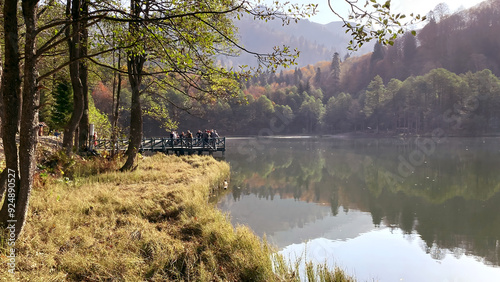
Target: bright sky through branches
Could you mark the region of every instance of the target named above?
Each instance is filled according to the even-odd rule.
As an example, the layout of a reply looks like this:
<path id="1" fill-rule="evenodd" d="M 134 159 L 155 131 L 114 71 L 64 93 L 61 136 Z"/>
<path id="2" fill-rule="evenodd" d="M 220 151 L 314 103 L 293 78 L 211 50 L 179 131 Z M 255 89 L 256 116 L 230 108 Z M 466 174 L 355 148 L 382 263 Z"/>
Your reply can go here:
<path id="1" fill-rule="evenodd" d="M 425 15 L 436 7 L 439 3 L 446 3 L 452 13 L 462 8 L 469 8 L 483 2 L 483 0 L 447 0 L 443 1 L 435 0 L 392 0 L 391 5 L 394 12 L 400 12 L 408 15 L 411 13 Z M 293 3 L 304 4 L 314 3 L 319 5 L 318 7 L 319 13 L 315 16 L 312 17 L 308 20 L 315 22 L 325 24 L 330 22 L 339 20 L 329 9 L 327 0 L 287 0 Z M 332 5 L 338 13 L 347 17 L 348 13 L 348 5 L 342 0 L 332 0 Z M 359 0 L 360 7 L 363 6 L 365 2 L 364 0 Z"/>

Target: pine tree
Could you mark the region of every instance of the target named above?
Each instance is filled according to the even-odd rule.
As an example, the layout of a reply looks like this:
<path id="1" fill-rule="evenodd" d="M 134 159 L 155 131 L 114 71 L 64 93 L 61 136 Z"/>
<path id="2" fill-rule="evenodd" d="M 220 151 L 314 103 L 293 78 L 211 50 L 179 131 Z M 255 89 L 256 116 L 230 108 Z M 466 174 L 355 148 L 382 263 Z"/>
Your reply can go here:
<path id="1" fill-rule="evenodd" d="M 332 58 L 332 61 L 330 67 L 330 71 L 338 70 L 336 71 L 340 72 L 340 62 L 341 64 L 340 58 L 340 54 L 337 52 L 335 52 Z"/>
<path id="2" fill-rule="evenodd" d="M 54 103 L 53 112 L 49 122 L 49 125 L 55 129 L 62 130 L 67 123 L 71 115 L 73 106 L 72 99 L 73 101 L 73 95 L 71 85 L 67 80 L 61 80 L 56 86 L 54 91 L 52 95 L 55 101 Z"/>
<path id="3" fill-rule="evenodd" d="M 54 110 L 54 104 L 55 100 L 53 96 L 53 93 L 49 91 L 39 91 L 41 92 L 40 99 L 40 105 L 39 120 L 46 123 L 49 127 L 49 128 L 53 129 L 53 123 L 52 125 L 51 120 Z"/>
<path id="4" fill-rule="evenodd" d="M 383 45 L 378 42 L 374 45 L 374 49 L 371 58 L 371 62 L 375 62 L 384 59 L 385 55 L 385 50 Z"/>
<path id="5" fill-rule="evenodd" d="M 338 52 L 335 52 L 333 56 L 332 61 L 330 67 L 330 73 L 329 75 L 327 85 L 326 83 L 327 88 L 325 91 L 325 103 L 329 98 L 334 96 L 339 93 L 340 87 L 341 64 L 340 56 Z"/>
<path id="6" fill-rule="evenodd" d="M 414 59 L 417 52 L 417 42 L 415 36 L 414 36 L 410 33 L 406 33 L 403 37 L 403 59 L 405 64 L 411 64 Z"/>
<path id="7" fill-rule="evenodd" d="M 321 82 L 321 68 L 318 67 L 316 70 L 315 76 L 314 80 L 316 87 L 320 87 L 319 86 Z"/>

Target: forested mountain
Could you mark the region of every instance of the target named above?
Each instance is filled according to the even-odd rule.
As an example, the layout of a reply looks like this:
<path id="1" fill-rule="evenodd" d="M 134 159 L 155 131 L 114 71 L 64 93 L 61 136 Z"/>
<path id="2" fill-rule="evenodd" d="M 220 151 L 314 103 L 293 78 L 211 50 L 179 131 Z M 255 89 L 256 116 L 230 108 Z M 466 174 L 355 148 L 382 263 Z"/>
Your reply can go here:
<path id="1" fill-rule="evenodd" d="M 346 33 L 343 27 L 343 22 L 337 21 L 325 25 L 312 22 L 306 19 L 283 26 L 281 20 L 271 20 L 267 22 L 258 21 L 249 16 L 244 16 L 239 20 L 235 19 L 235 23 L 238 28 L 239 32 L 240 43 L 246 48 L 255 52 L 267 53 L 273 50 L 273 46 L 279 46 L 286 45 L 300 50 L 300 55 L 297 61 L 299 67 L 301 67 L 324 60 L 329 60 L 334 52 L 338 52 L 343 57 L 348 54 L 347 46 L 351 37 Z M 242 52 L 239 57 L 221 57 L 221 63 L 227 66 L 247 65 L 256 67 L 257 61 L 253 55 Z M 373 43 L 371 42 L 353 54 L 360 55 L 370 52 L 373 47 Z"/>
<path id="2" fill-rule="evenodd" d="M 374 45 L 373 52 L 359 57 L 351 57 L 344 61 L 339 53 L 331 54 L 329 60 L 277 73 L 265 73 L 243 82 L 239 99 L 231 101 L 219 101 L 215 104 L 203 107 L 200 112 L 201 118 L 192 118 L 186 115 L 181 118 L 180 128 L 215 127 L 227 134 L 279 134 L 300 134 L 319 133 L 328 134 L 341 132 L 360 131 L 421 134 L 429 134 L 437 129 L 447 134 L 490 134 L 500 132 L 500 55 L 500 0 L 491 0 L 471 9 L 440 17 L 439 21 L 431 17 L 429 22 L 415 37 L 408 34 L 397 40 L 393 46 Z M 286 126 L 275 131 L 271 122 Z"/>
<path id="3" fill-rule="evenodd" d="M 145 136 L 159 136 L 168 134 L 165 130 L 177 129 L 181 131 L 215 128 L 224 135 L 329 134 L 358 131 L 397 134 L 430 134 L 437 129 L 444 134 L 500 134 L 500 52 L 500 0 L 489 0 L 473 8 L 449 15 L 431 16 L 429 22 L 414 36 L 407 34 L 398 39 L 393 46 L 373 45 L 372 52 L 359 56 L 352 56 L 346 59 L 333 48 L 317 47 L 334 37 L 336 33 L 326 28 L 335 25 L 322 26 L 306 21 L 284 28 L 277 21 L 259 25 L 240 24 L 241 38 L 254 38 L 246 43 L 248 48 L 262 50 L 264 43 L 278 44 L 285 39 L 303 42 L 301 57 L 310 60 L 320 53 L 328 59 L 292 69 L 263 73 L 246 80 L 241 78 L 239 92 L 232 94 L 233 98 L 204 103 L 189 99 L 172 89 L 165 95 L 183 108 L 149 98 L 148 102 L 154 107 L 168 110 L 171 123 L 156 121 L 154 116 L 146 117 L 144 127 Z M 95 92 L 94 97 L 98 108 L 106 103 Z M 317 36 L 316 44 L 310 44 Z M 124 95 L 128 95 L 125 84 Z M 348 43 L 338 43 L 344 47 Z"/>
<path id="4" fill-rule="evenodd" d="M 465 73 L 469 71 L 476 72 L 485 69 L 491 70 L 496 76 L 500 76 L 500 55 L 498 51 L 500 46 L 500 0 L 488 0 L 475 7 L 452 14 L 439 17 L 439 21 L 431 15 L 429 19 L 429 23 L 418 32 L 416 38 L 409 33 L 397 40 L 393 46 L 383 47 L 379 45 L 374 47 L 373 53 L 346 61 L 342 66 L 342 91 L 347 91 L 351 93 L 357 92 L 366 87 L 373 77 L 379 74 L 386 83 L 393 78 L 403 80 L 413 75 L 423 75 L 436 68 L 443 68 L 457 74 Z"/>

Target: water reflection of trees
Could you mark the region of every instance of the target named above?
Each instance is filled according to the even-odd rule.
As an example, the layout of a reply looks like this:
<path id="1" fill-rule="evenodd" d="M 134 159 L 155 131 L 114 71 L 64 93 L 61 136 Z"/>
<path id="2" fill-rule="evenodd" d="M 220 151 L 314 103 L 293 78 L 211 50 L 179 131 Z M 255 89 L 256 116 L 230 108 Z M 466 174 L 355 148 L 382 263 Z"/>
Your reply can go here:
<path id="1" fill-rule="evenodd" d="M 435 258 L 439 258 L 442 247 L 458 256 L 464 252 L 483 257 L 492 264 L 500 265 L 500 192 L 500 176 L 495 169 L 500 166 L 496 139 L 456 139 L 437 145 L 436 150 L 424 158 L 425 162 L 418 166 L 406 177 L 392 179 L 387 175 L 397 175 L 401 157 L 406 158 L 418 148 L 413 141 L 388 139 L 376 140 L 350 140 L 307 141 L 303 142 L 280 141 L 272 142 L 265 151 L 252 161 L 240 162 L 233 168 L 232 185 L 242 188 L 232 190 L 236 200 L 241 193 L 251 193 L 267 198 L 275 196 L 325 204 L 329 204 L 333 215 L 337 214 L 341 205 L 345 213 L 349 208 L 371 212 L 374 225 L 396 225 L 408 234 L 417 231 L 427 245 L 422 247 Z"/>

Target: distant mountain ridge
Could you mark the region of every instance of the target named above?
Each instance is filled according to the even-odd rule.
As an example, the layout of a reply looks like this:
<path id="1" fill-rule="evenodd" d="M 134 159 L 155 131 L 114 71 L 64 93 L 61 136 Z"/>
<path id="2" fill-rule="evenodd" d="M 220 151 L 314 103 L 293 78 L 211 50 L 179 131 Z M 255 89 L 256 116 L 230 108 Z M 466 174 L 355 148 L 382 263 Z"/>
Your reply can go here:
<path id="1" fill-rule="evenodd" d="M 306 19 L 283 26 L 281 20 L 274 20 L 268 21 L 254 20 L 250 16 L 245 16 L 235 22 L 239 30 L 240 44 L 249 50 L 261 53 L 268 53 L 272 52 L 274 46 L 279 46 L 288 45 L 292 50 L 296 48 L 301 52 L 297 61 L 299 68 L 310 64 L 314 64 L 320 61 L 327 61 L 331 60 L 334 53 L 337 52 L 343 57 L 348 53 L 347 47 L 351 37 L 346 33 L 343 27 L 343 22 L 339 21 L 326 24 L 321 24 L 310 21 Z M 246 65 L 253 66 L 257 66 L 257 59 L 252 55 L 243 52 L 239 57 L 225 57 L 220 60 L 222 64 L 228 66 Z M 373 51 L 373 44 L 369 43 L 364 46 L 353 55 L 361 56 L 360 55 Z"/>

